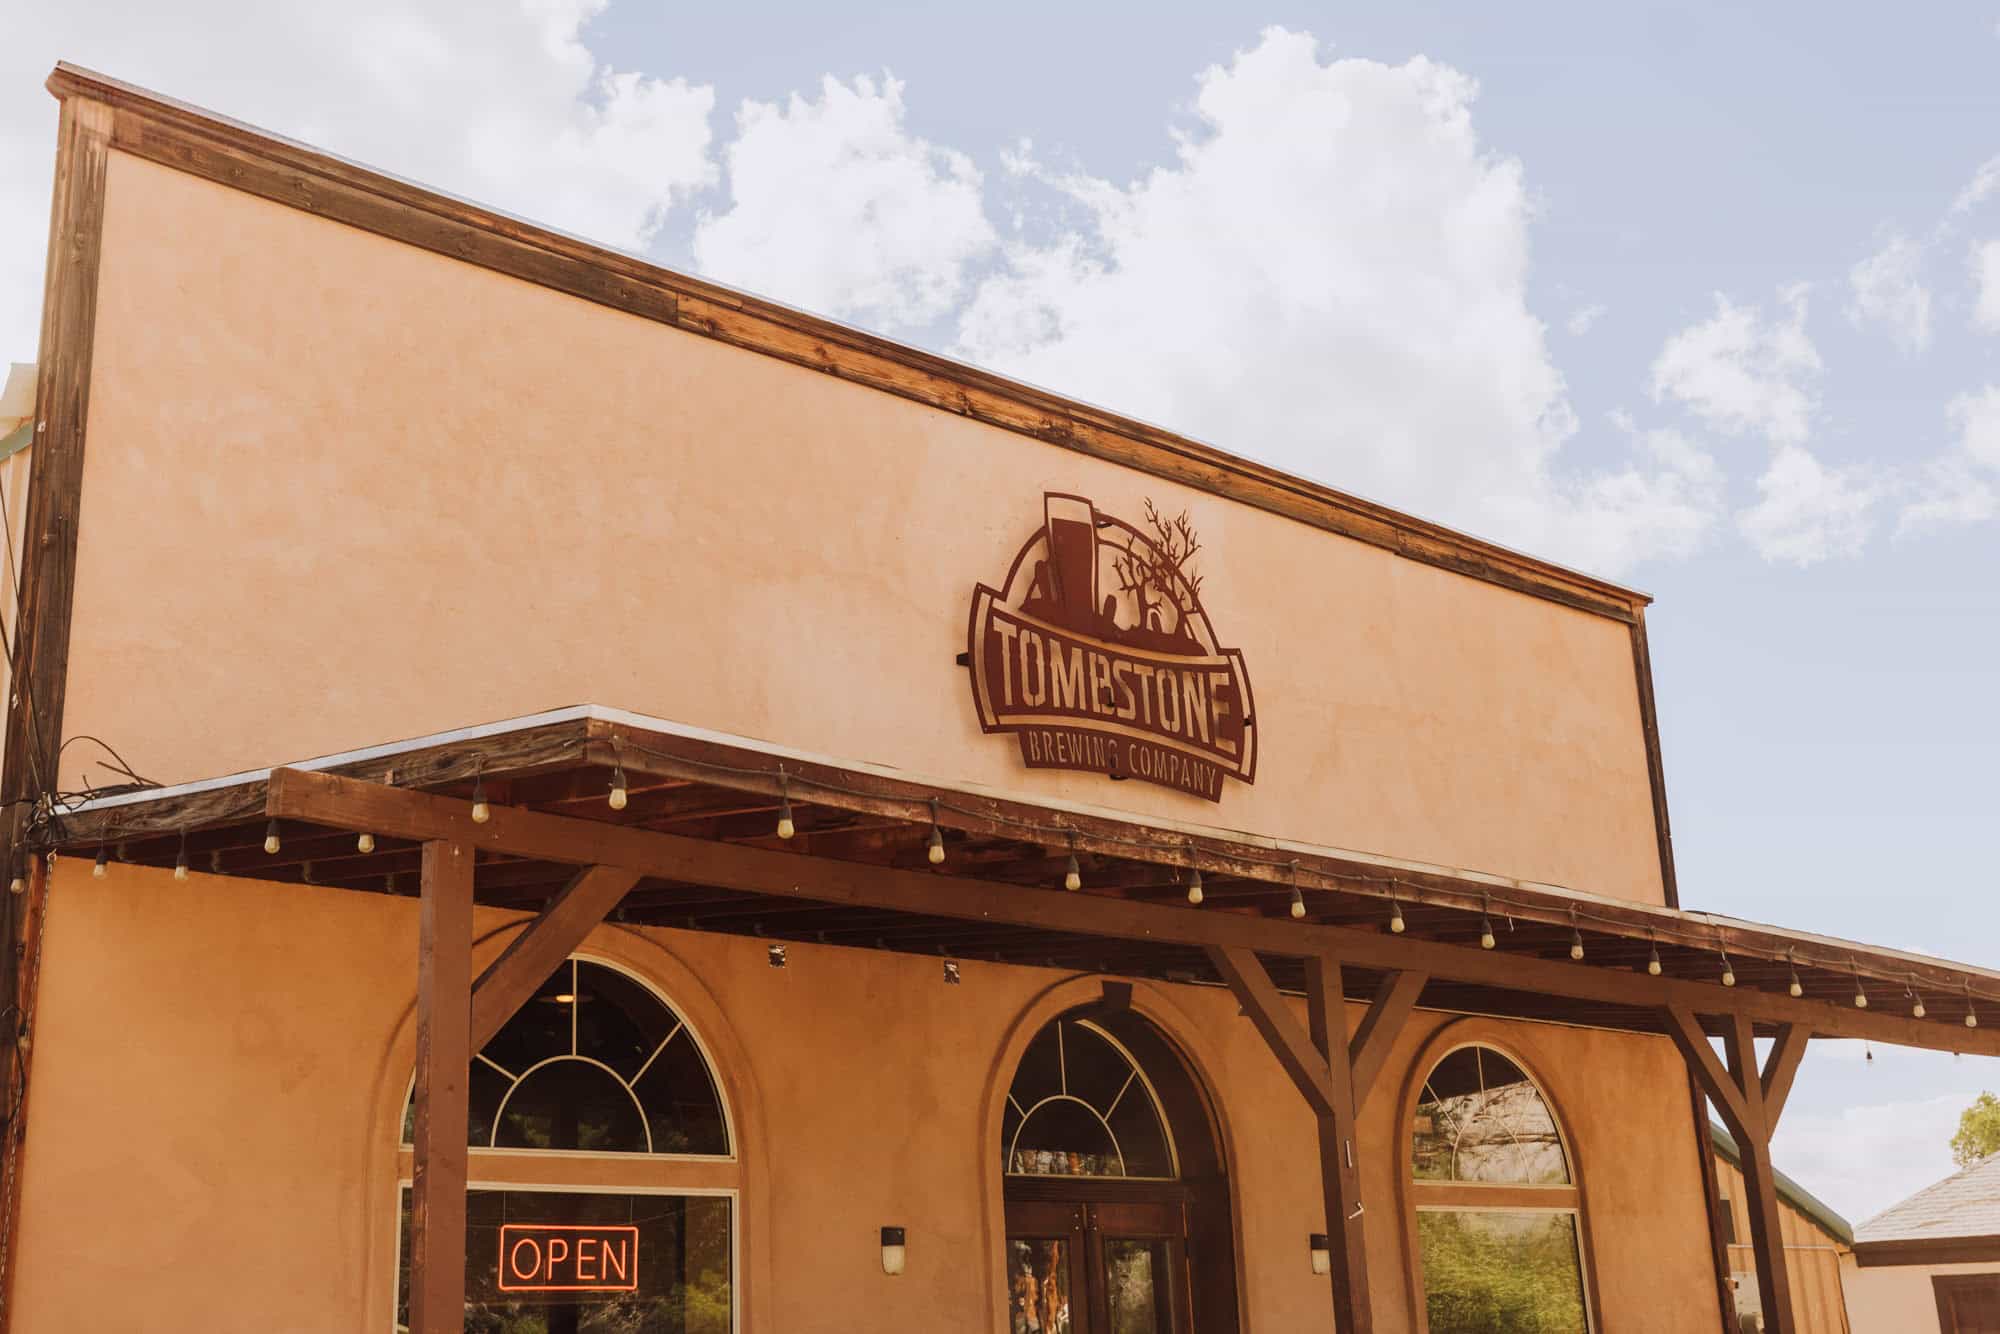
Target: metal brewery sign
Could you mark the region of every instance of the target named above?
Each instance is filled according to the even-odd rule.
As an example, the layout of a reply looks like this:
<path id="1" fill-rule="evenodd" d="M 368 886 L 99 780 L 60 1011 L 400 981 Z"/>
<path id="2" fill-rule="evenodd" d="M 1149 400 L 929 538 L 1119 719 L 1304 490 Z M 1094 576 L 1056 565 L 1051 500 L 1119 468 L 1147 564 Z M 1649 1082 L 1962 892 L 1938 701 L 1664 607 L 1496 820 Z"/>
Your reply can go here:
<path id="1" fill-rule="evenodd" d="M 1252 782 L 1257 750 L 1250 687 L 1240 651 L 1222 647 L 1200 599 L 1202 580 L 1191 568 L 1200 543 L 1185 513 L 1169 521 L 1148 500 L 1142 528 L 1099 511 L 1086 497 L 1048 493 L 1043 523 L 1018 553 L 1001 589 L 977 585 L 970 613 L 968 667 L 982 730 L 1016 735 L 1027 766 L 1100 772 L 1116 778 L 1137 778 L 1219 802 L 1225 777 Z"/>

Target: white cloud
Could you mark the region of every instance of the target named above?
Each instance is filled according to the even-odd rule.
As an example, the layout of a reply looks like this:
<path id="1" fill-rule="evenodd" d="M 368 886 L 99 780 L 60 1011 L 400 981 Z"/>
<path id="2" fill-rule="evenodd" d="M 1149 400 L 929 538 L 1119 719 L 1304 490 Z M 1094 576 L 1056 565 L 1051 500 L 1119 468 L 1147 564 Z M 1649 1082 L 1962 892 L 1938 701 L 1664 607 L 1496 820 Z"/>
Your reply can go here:
<path id="1" fill-rule="evenodd" d="M 1974 277 L 1976 296 L 1973 324 L 1984 332 L 2000 332 L 2000 238 L 1975 245 L 1971 253 L 1971 265 Z"/>
<path id="2" fill-rule="evenodd" d="M 55 147 L 55 103 L 41 85 L 59 57 L 286 134 L 381 168 L 620 247 L 641 248 L 653 236 L 663 211 L 715 178 L 708 154 L 711 89 L 615 69 L 591 56 L 580 33 L 608 0 L 427 0 L 366 0 L 333 6 L 314 0 L 274 0 L 251 7 L 223 0 L 189 0 L 173 5 L 32 0 L 10 7 L 0 54 L 0 178 L 33 197 L 10 200 L 0 237 L 0 353 L 33 357 L 46 231 L 46 188 Z"/>
<path id="3" fill-rule="evenodd" d="M 2000 155 L 1984 161 L 1955 198 L 1948 212 L 1948 217 L 1956 217 L 1970 212 L 2000 189 Z"/>
<path id="4" fill-rule="evenodd" d="M 1919 276 L 1925 248 L 1899 233 L 1894 235 L 1874 254 L 1856 263 L 1850 271 L 1851 302 L 1847 315 L 1858 326 L 1885 324 L 1895 342 L 1907 352 L 1920 353 L 1930 344 L 1930 292 Z"/>
<path id="5" fill-rule="evenodd" d="M 982 281 L 960 325 L 958 350 L 974 360 L 1218 442 L 1222 446 L 1530 548 L 1613 572 L 1655 553 L 1683 550 L 1706 523 L 1707 484 L 1643 449 L 1608 474 L 1580 468 L 1562 450 L 1576 428 L 1563 383 L 1526 296 L 1532 205 L 1520 162 L 1485 149 L 1473 128 L 1474 82 L 1422 57 L 1397 66 L 1359 59 L 1323 60 L 1312 36 L 1272 29 L 1252 48 L 1199 76 L 1194 129 L 1177 136 L 1175 159 L 1126 185 L 1022 165 L 1027 183 L 1054 190 L 1062 214 L 1079 224 L 1047 240 L 1015 239 L 1002 271 Z"/>
<path id="6" fill-rule="evenodd" d="M 1580 337 L 1586 334 L 1608 310 L 1607 306 L 1599 302 L 1580 307 L 1573 311 L 1566 322 L 1566 329 L 1571 335 Z"/>
<path id="7" fill-rule="evenodd" d="M 702 219 L 693 241 L 699 267 L 717 278 L 838 316 L 891 328 L 923 325 L 946 315 L 964 293 L 968 265 L 995 244 L 996 236 L 984 213 L 982 176 L 966 156 L 931 145 L 905 129 L 901 82 L 858 78 L 850 85 L 827 77 L 816 101 L 793 95 L 785 106 L 747 101 L 738 113 L 738 137 L 726 152 L 732 207 Z"/>
<path id="8" fill-rule="evenodd" d="M 1956 1171 L 1948 1147 L 1963 1109 L 1978 1095 L 1975 1088 L 1931 1098 L 1844 1108 L 1836 1112 L 1815 1114 L 1797 1105 L 1787 1112 L 1773 1137 L 1773 1155 L 1784 1171 L 1858 1224 L 1896 1204 L 1913 1192 Z"/>
<path id="9" fill-rule="evenodd" d="M 1865 468 L 1829 468 L 1801 446 L 1787 444 L 1778 448 L 1757 484 L 1759 501 L 1738 516 L 1738 527 L 1763 558 L 1805 567 L 1833 557 L 1859 555 L 1873 528 L 1873 509 L 1885 491 L 1882 482 Z"/>
<path id="10" fill-rule="evenodd" d="M 1817 404 L 1817 381 L 1823 363 L 1806 331 L 1807 291 L 1802 284 L 1781 291 L 1778 313 L 1767 321 L 1759 307 L 1738 305 L 1721 292 L 1715 295 L 1715 315 L 1670 336 L 1652 367 L 1651 388 L 1656 401 L 1673 400 L 1686 407 L 1709 426 L 1730 435 L 1759 435 L 1778 445 L 1799 445 L 1808 437 Z"/>
<path id="11" fill-rule="evenodd" d="M 2000 516 L 2000 385 L 1988 384 L 1981 389 L 1956 395 L 1946 406 L 1945 417 L 1956 438 L 1948 451 L 1925 467 L 1914 499 L 1905 504 L 1898 521 L 1898 535 L 1942 525 L 1981 522 Z"/>

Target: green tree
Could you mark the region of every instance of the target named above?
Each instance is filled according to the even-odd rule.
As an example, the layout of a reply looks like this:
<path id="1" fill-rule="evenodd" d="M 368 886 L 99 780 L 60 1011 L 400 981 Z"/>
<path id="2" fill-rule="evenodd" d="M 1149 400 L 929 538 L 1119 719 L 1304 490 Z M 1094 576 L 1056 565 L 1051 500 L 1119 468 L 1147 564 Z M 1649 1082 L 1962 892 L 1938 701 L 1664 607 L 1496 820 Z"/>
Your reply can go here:
<path id="1" fill-rule="evenodd" d="M 2000 1098 L 1990 1091 L 1982 1092 L 1962 1114 L 1958 1129 L 1951 1141 L 1953 1159 L 1958 1166 L 1964 1167 L 2000 1151 Z"/>

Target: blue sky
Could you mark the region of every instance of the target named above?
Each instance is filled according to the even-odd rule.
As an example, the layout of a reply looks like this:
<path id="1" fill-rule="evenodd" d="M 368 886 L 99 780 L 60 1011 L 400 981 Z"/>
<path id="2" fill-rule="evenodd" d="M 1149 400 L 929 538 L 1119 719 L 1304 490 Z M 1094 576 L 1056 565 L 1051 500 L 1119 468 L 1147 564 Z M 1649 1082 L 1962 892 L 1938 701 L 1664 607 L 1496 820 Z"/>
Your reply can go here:
<path id="1" fill-rule="evenodd" d="M 0 239 L 0 354 L 31 359 L 54 114 L 39 81 L 66 57 L 421 180 L 1179 428 L 1331 483 L 1646 587 L 1681 884 L 1687 905 L 2000 965 L 2000 894 L 1992 863 L 2000 622 L 2000 165 L 2000 10 L 1991 5 L 1859 6 L 1346 5 L 674 6 L 619 0 L 351 5 L 184 3 L 171 21 L 139 4 L 13 2 L 0 64 L 0 178 L 11 182 Z M 2000 1080 L 1995 1061 L 1831 1046 L 1809 1058 L 1780 1139 L 1780 1165 L 1857 1219 L 1944 1174 L 1955 1109 Z"/>

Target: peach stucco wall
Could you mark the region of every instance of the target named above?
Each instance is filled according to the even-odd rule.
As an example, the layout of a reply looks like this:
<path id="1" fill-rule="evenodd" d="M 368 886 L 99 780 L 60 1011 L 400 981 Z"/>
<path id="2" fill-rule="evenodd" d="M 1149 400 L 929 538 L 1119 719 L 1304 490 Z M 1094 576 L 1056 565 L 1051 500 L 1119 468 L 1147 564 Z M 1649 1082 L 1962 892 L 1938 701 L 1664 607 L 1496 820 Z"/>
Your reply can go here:
<path id="1" fill-rule="evenodd" d="M 1073 452 L 404 246 L 114 152 L 109 168 L 65 732 L 103 735 L 148 777 L 199 778 L 573 704 L 594 702 L 915 773 L 1657 901 L 1662 893 L 1631 645 L 1626 626 L 1444 571 Z M 958 654 L 974 582 L 997 581 L 1040 520 L 1043 490 L 1086 493 L 1111 512 L 1136 517 L 1145 498 L 1191 513 L 1204 541 L 1205 601 L 1223 640 L 1245 652 L 1263 741 L 1255 788 L 1231 784 L 1221 807 L 1142 783 L 1024 770 L 1013 741 L 979 734 Z"/>
<path id="2" fill-rule="evenodd" d="M 386 1328 L 393 1299 L 395 1140 L 413 1047 L 415 903 L 381 896 L 115 866 L 104 880 L 68 860 L 52 876 L 27 1133 L 16 1327 L 42 1334 L 109 1330 L 341 1332 Z M 946 988 L 937 959 L 793 944 L 787 969 L 771 970 L 756 939 L 602 927 L 585 948 L 651 980 L 684 1012 L 713 1054 L 738 1130 L 740 1164 L 699 1169 L 700 1180 L 739 1187 L 745 1330 L 981 1330 L 1000 1326 L 997 1103 L 1021 1041 L 1061 1008 L 1099 995 L 1098 983 L 1046 970 L 965 962 L 962 986 Z M 1602 1329 L 1647 1334 L 1713 1329 L 1714 1303 L 1698 1161 L 1682 1064 L 1664 1040 L 1554 1027 L 1459 1020 L 1467 1036 L 1502 1040 L 1545 1086 L 1562 1118 L 1579 1170 Z M 1217 989 L 1139 983 L 1134 1002 L 1189 1054 L 1216 1098 L 1232 1174 L 1246 1333 L 1328 1329 L 1330 1299 L 1306 1264 L 1306 1234 L 1322 1229 L 1312 1119 L 1231 997 Z M 1417 1015 L 1362 1113 L 1360 1136 L 1378 1330 L 1407 1332 L 1412 1318 L 1398 1200 L 1411 1061 L 1446 1017 Z M 887 1223 L 909 1229 L 909 1274 L 891 1281 L 879 1272 L 875 1229 Z"/>

